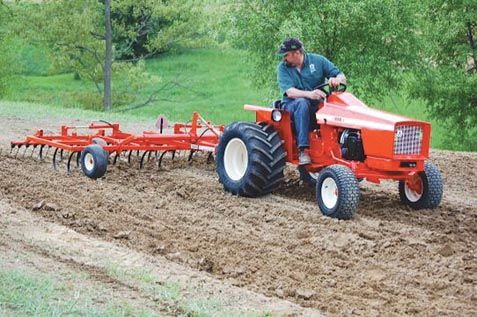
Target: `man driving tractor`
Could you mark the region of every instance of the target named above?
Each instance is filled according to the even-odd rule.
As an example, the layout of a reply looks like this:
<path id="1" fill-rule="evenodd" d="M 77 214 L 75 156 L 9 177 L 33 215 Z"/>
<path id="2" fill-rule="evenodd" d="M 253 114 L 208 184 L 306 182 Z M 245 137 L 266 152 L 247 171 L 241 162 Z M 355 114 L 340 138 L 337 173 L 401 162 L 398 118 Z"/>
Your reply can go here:
<path id="1" fill-rule="evenodd" d="M 309 133 L 314 120 L 316 122 L 315 115 L 319 104 L 326 97 L 326 93 L 319 89 L 314 89 L 319 85 L 324 83 L 327 78 L 330 87 L 336 87 L 342 84 L 346 84 L 346 77 L 333 63 L 323 56 L 316 54 L 305 52 L 304 45 L 299 39 L 293 38 L 288 38 L 281 45 L 277 54 L 283 57 L 277 68 L 277 75 L 278 83 L 282 96 L 282 104 L 284 109 L 289 112 L 295 128 L 297 144 L 299 149 L 299 165 L 311 164 L 311 160 L 307 150 L 310 146 Z"/>

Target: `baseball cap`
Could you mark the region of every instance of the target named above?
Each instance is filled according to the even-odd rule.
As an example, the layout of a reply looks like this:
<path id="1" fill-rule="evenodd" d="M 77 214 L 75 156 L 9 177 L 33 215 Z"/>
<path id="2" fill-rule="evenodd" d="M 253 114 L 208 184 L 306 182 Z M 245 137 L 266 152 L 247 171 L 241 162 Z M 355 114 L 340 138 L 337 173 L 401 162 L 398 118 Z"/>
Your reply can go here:
<path id="1" fill-rule="evenodd" d="M 276 53 L 278 55 L 283 56 L 287 54 L 290 51 L 298 50 L 303 48 L 303 44 L 299 39 L 295 38 L 287 38 L 281 45 L 279 49 Z"/>

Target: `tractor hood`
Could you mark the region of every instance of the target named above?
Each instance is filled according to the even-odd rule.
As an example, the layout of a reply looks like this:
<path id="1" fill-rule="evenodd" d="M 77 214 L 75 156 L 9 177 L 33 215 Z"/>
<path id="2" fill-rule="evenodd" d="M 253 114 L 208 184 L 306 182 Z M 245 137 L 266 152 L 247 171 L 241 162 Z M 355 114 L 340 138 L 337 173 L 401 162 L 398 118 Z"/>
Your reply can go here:
<path id="1" fill-rule="evenodd" d="M 336 93 L 329 97 L 322 108 L 316 113 L 316 117 L 319 124 L 327 124 L 344 128 L 377 130 L 386 131 L 394 131 L 396 124 L 411 123 L 426 123 L 420 121 L 378 110 L 369 107 L 363 103 L 352 94 L 344 92 L 345 93 Z"/>
<path id="2" fill-rule="evenodd" d="M 345 92 L 339 93 L 339 92 L 330 96 L 322 108 L 318 110 L 316 114 L 317 122 L 321 125 L 329 125 L 337 127 L 359 130 L 363 140 L 364 151 L 368 157 L 368 162 L 372 157 L 384 159 L 423 159 L 428 157 L 430 140 L 431 127 L 429 123 L 393 114 L 368 107 L 353 95 Z"/>

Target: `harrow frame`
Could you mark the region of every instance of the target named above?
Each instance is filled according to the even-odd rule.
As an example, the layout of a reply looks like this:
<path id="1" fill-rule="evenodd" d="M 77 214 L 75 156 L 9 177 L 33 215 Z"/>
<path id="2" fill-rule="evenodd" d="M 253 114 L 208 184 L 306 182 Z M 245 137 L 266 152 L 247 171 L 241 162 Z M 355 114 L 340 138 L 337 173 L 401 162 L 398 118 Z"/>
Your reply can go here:
<path id="1" fill-rule="evenodd" d="M 25 147 L 24 155 L 29 147 L 33 146 L 32 156 L 36 148 L 40 146 L 39 158 L 43 159 L 43 147 L 54 148 L 53 161 L 53 169 L 57 169 L 57 154 L 63 159 L 64 152 L 68 152 L 67 169 L 70 173 L 72 159 L 76 153 L 76 162 L 79 166 L 80 153 L 88 146 L 97 143 L 110 155 L 115 154 L 112 164 L 115 164 L 120 155 L 126 151 L 130 164 L 132 152 L 141 153 L 140 168 L 144 166 L 144 160 L 151 157 L 151 153 L 155 153 L 160 165 L 165 153 L 173 151 L 173 158 L 175 151 L 190 151 L 189 160 L 191 160 L 193 153 L 198 151 L 209 152 L 209 157 L 214 153 L 220 136 L 224 129 L 224 125 L 214 125 L 202 118 L 198 112 L 194 112 L 190 123 L 174 123 L 172 133 L 164 133 L 168 129 L 164 129 L 162 119 L 158 131 L 145 131 L 141 134 L 135 134 L 123 132 L 118 123 L 111 123 L 104 121 L 94 121 L 86 126 L 74 126 L 62 125 L 60 134 L 47 134 L 43 129 L 39 129 L 34 135 L 27 136 L 23 141 L 11 141 L 11 153 L 17 147 L 16 157 L 21 147 Z M 80 134 L 77 130 L 87 130 L 87 133 Z M 159 151 L 163 154 L 158 155 Z"/>

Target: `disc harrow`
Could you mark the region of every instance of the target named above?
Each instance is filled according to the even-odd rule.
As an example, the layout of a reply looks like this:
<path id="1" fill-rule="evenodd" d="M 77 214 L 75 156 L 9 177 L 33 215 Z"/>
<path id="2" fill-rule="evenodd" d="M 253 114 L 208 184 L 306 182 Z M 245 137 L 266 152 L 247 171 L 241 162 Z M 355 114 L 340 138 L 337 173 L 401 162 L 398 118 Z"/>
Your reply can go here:
<path id="1" fill-rule="evenodd" d="M 33 135 L 27 136 L 23 141 L 12 141 L 10 155 L 16 158 L 18 156 L 34 158 L 41 161 L 45 160 L 52 151 L 52 169 L 57 170 L 60 164 L 65 164 L 68 174 L 72 171 L 73 165 L 82 169 L 85 175 L 91 178 L 98 178 L 103 176 L 106 171 L 105 166 L 123 161 L 130 165 L 137 161 L 140 169 L 144 168 L 147 163 L 154 160 L 158 168 L 161 168 L 164 158 L 169 157 L 173 160 L 179 153 L 188 152 L 187 161 L 192 162 L 196 153 L 207 152 L 207 163 L 213 159 L 220 136 L 224 130 L 224 125 L 213 125 L 201 117 L 199 113 L 194 112 L 192 119 L 189 123 L 176 123 L 170 129 L 165 118 L 161 117 L 157 125 L 158 131 L 145 131 L 141 134 L 134 134 L 121 131 L 119 123 L 111 123 L 104 121 L 95 121 L 86 126 L 61 126 L 60 134 L 48 133 L 40 129 Z"/>

